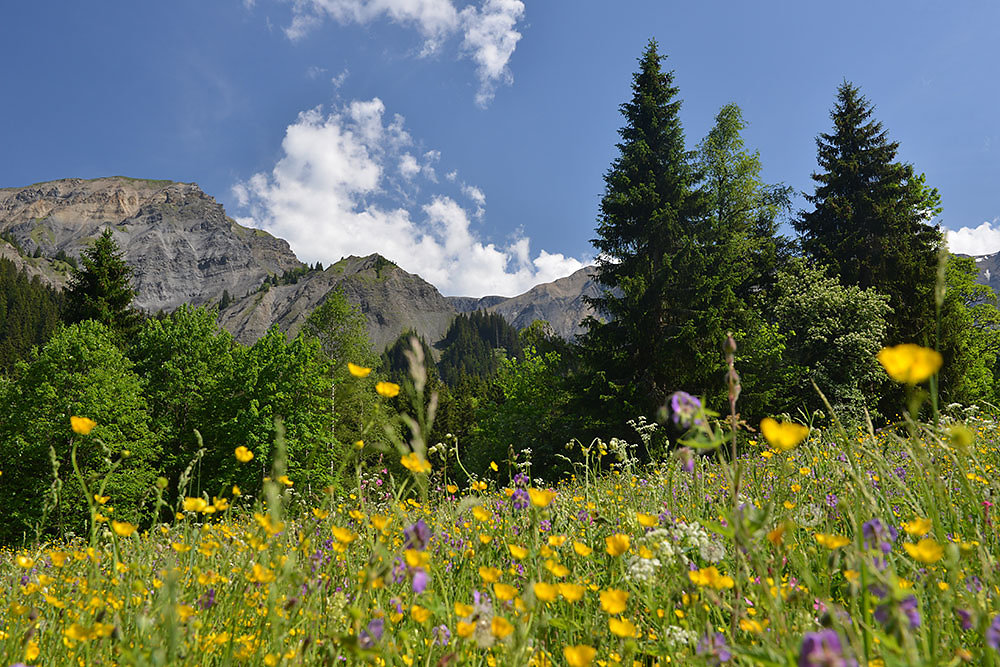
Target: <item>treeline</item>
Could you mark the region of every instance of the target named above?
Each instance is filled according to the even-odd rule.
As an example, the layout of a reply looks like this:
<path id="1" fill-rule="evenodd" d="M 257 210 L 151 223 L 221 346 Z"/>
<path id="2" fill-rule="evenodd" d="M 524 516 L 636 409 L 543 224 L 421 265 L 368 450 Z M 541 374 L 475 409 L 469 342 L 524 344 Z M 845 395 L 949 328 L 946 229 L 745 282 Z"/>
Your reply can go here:
<path id="1" fill-rule="evenodd" d="M 33 347 L 44 343 L 52 335 L 61 319 L 64 300 L 62 293 L 43 284 L 37 276 L 30 278 L 11 261 L 0 257 L 0 373 L 9 374 L 18 360 L 25 358 Z"/>

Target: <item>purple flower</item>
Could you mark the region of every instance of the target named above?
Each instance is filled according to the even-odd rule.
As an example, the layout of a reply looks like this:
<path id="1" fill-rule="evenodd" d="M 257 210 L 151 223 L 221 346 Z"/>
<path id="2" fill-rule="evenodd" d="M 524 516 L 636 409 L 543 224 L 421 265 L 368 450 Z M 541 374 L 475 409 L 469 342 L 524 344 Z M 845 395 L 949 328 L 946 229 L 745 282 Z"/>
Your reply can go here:
<path id="1" fill-rule="evenodd" d="M 214 588 L 210 588 L 200 597 L 196 604 L 202 609 L 205 610 L 210 609 L 215 603 L 215 592 Z"/>
<path id="2" fill-rule="evenodd" d="M 432 630 L 432 634 L 434 637 L 434 643 L 442 646 L 446 646 L 449 644 L 451 633 L 447 625 L 441 624 L 443 625 L 435 626 Z"/>
<path id="3" fill-rule="evenodd" d="M 693 473 L 695 465 L 695 459 L 693 451 L 687 447 L 683 447 L 676 452 L 681 464 L 682 470 L 689 474 Z"/>
<path id="4" fill-rule="evenodd" d="M 865 547 L 866 549 L 879 548 L 884 554 L 888 554 L 892 551 L 893 545 L 898 536 L 898 531 L 894 526 L 883 524 L 880 519 L 876 518 L 862 524 L 862 529 Z"/>
<path id="5" fill-rule="evenodd" d="M 996 615 L 993 619 L 989 627 L 986 632 L 986 644 L 995 650 L 1000 651 L 1000 615 Z"/>
<path id="6" fill-rule="evenodd" d="M 899 602 L 896 608 L 901 616 L 905 618 L 909 628 L 915 629 L 921 626 L 921 617 L 918 608 L 918 603 L 915 596 L 911 595 Z M 894 620 L 891 616 L 892 607 L 892 603 L 885 603 L 876 607 L 873 615 L 876 621 L 885 625 L 889 625 Z"/>
<path id="7" fill-rule="evenodd" d="M 426 588 L 429 581 L 429 576 L 426 571 L 421 568 L 416 568 L 413 573 L 412 584 L 412 589 L 415 594 L 421 594 Z"/>
<path id="8" fill-rule="evenodd" d="M 827 494 L 826 499 L 827 505 L 831 508 L 836 508 L 839 502 L 838 497 L 834 494 Z"/>
<path id="9" fill-rule="evenodd" d="M 431 531 L 422 518 L 415 523 L 405 529 L 404 534 L 406 538 L 406 543 L 404 548 L 410 549 L 421 550 L 425 549 L 431 537 Z"/>
<path id="10" fill-rule="evenodd" d="M 673 422 L 685 428 L 689 428 L 693 425 L 701 425 L 701 419 L 696 418 L 702 409 L 699 399 L 683 391 L 677 391 L 672 394 L 670 398 L 672 416 Z"/>
<path id="11" fill-rule="evenodd" d="M 973 625 L 970 611 L 960 608 L 955 608 L 955 614 L 959 621 L 962 629 L 964 631 L 971 629 Z"/>
<path id="12" fill-rule="evenodd" d="M 698 655 L 703 655 L 709 665 L 719 665 L 728 661 L 732 658 L 732 654 L 728 647 L 725 637 L 722 633 L 716 633 L 713 635 L 707 635 L 701 638 L 696 649 Z"/>
<path id="13" fill-rule="evenodd" d="M 369 622 L 366 628 L 362 630 L 359 636 L 359 642 L 362 648 L 367 649 L 373 648 L 376 643 L 382 638 L 384 630 L 384 618 L 375 618 Z"/>
<path id="14" fill-rule="evenodd" d="M 529 478 L 521 472 L 517 472 L 519 473 L 515 474 L 512 481 L 515 486 L 523 488 L 527 486 L 529 482 Z"/>
<path id="15" fill-rule="evenodd" d="M 857 667 L 858 663 L 855 659 L 845 656 L 839 636 L 835 630 L 825 629 L 818 632 L 804 634 L 797 667 Z"/>
<path id="16" fill-rule="evenodd" d="M 522 488 L 516 488 L 511 497 L 511 503 L 514 510 L 524 510 L 530 505 L 530 498 L 528 492 Z"/>

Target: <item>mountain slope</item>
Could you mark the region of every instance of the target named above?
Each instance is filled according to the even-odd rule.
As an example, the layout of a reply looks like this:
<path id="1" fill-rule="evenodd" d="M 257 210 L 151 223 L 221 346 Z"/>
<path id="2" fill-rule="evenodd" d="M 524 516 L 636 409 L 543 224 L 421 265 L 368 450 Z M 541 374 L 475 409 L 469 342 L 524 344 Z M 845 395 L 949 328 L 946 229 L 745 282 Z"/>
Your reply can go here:
<path id="1" fill-rule="evenodd" d="M 36 184 L 28 187 L 0 189 L 0 232 L 16 241 L 25 252 L 54 258 L 60 251 L 74 258 L 107 227 L 111 228 L 128 264 L 135 270 L 136 306 L 148 311 L 171 310 L 184 303 L 201 304 L 220 299 L 224 290 L 240 295 L 256 289 L 269 274 L 279 274 L 302 266 L 286 242 L 262 231 L 242 227 L 226 215 L 223 207 L 194 184 L 112 177 L 88 180 L 68 179 Z"/>

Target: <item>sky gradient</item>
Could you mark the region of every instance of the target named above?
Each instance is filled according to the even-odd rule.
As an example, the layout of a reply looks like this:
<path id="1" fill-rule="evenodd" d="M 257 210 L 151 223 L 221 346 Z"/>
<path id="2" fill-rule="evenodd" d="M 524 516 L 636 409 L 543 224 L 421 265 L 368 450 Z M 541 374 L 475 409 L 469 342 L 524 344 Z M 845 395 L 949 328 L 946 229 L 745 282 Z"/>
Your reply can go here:
<path id="1" fill-rule="evenodd" d="M 811 193 L 816 160 L 815 136 L 829 129 L 836 88 L 845 78 L 860 86 L 906 160 L 942 192 L 942 223 L 955 251 L 978 254 L 1000 251 L 1000 80 L 995 45 L 1000 5 L 993 0 L 947 3 L 918 1 L 702 3 L 494 0 L 180 0 L 169 3 L 41 1 L 6 6 L 0 26 L 3 104 L 0 132 L 0 187 L 12 187 L 67 177 L 126 176 L 196 182 L 234 217 L 287 239 L 302 261 L 330 263 L 347 254 L 381 253 L 451 295 L 515 294 L 589 263 L 603 175 L 615 156 L 620 104 L 628 99 L 636 61 L 649 37 L 657 38 L 683 99 L 682 118 L 689 148 L 695 148 L 723 104 L 737 102 L 750 126 L 743 133 L 749 148 L 760 150 L 765 180 Z"/>

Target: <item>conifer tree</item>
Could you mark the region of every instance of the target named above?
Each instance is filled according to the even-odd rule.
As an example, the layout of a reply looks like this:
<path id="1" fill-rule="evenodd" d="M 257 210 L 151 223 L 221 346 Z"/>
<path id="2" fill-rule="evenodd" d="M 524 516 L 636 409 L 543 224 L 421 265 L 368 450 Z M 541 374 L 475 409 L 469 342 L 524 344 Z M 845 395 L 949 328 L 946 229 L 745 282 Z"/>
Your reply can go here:
<path id="1" fill-rule="evenodd" d="M 131 305 L 136 295 L 131 282 L 132 270 L 125 262 L 121 250 L 114 240 L 111 229 L 106 229 L 90 248 L 84 250 L 81 256 L 82 267 L 74 270 L 71 276 L 67 290 L 67 321 L 73 323 L 89 320 L 98 321 L 112 330 L 120 342 L 131 340 L 141 323 L 141 314 Z"/>
<path id="2" fill-rule="evenodd" d="M 605 386 L 597 388 L 609 410 L 627 413 L 609 416 L 615 422 L 641 413 L 651 415 L 675 388 L 703 394 L 722 381 L 713 372 L 721 369 L 722 355 L 720 351 L 726 325 L 715 306 L 718 284 L 705 249 L 711 229 L 704 224 L 708 211 L 704 195 L 696 186 L 699 180 L 691 154 L 686 152 L 673 73 L 662 69 L 656 41 L 651 39 L 639 61 L 639 71 L 633 75 L 632 98 L 619 107 L 626 123 L 619 131 L 618 155 L 605 175 L 606 190 L 600 205 L 595 246 L 599 252 L 597 279 L 604 290 L 589 302 L 607 322 L 589 317 L 583 342 L 596 377 Z"/>
<path id="3" fill-rule="evenodd" d="M 831 114 L 834 132 L 817 137 L 819 166 L 823 170 L 811 176 L 817 184 L 814 193 L 806 198 L 815 208 L 793 223 L 801 238 L 803 249 L 814 259 L 839 274 L 842 284 L 874 288 L 888 296 L 893 313 L 889 319 L 889 342 L 934 343 L 934 293 L 938 256 L 943 239 L 939 228 L 928 224 L 940 210 L 940 199 L 936 190 L 927 186 L 923 174 L 916 174 L 912 165 L 897 161 L 898 142 L 890 141 L 881 123 L 873 118 L 874 107 L 852 83 L 844 82 L 838 89 L 837 102 Z"/>

